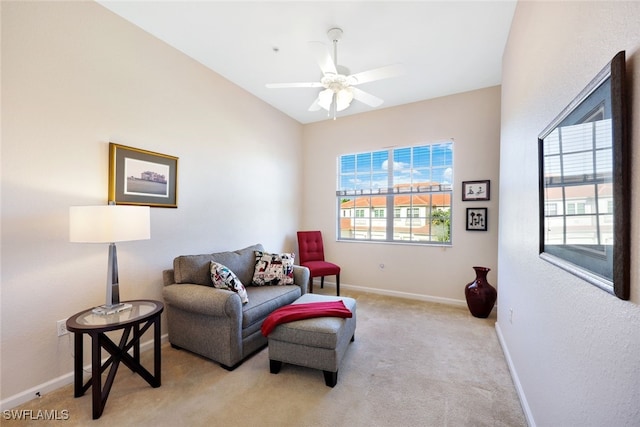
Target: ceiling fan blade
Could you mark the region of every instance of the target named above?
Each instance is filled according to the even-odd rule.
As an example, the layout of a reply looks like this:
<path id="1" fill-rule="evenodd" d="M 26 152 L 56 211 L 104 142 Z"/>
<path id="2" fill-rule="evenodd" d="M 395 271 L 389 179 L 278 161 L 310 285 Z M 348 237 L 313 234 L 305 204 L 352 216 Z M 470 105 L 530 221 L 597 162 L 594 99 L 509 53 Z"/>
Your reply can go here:
<path id="1" fill-rule="evenodd" d="M 400 64 L 394 64 L 354 74 L 348 77 L 351 82 L 351 85 L 355 85 L 388 78 L 399 76 L 405 73 L 404 65 Z"/>
<path id="2" fill-rule="evenodd" d="M 299 83 L 276 83 L 266 84 L 267 89 L 268 88 L 304 88 L 308 87 L 309 88 L 313 88 L 322 87 L 322 84 L 319 82 L 301 82 Z"/>
<path id="3" fill-rule="evenodd" d="M 309 42 L 309 46 L 311 51 L 314 56 L 324 75 L 329 74 L 337 74 L 336 66 L 334 62 L 326 45 L 320 42 Z"/>
<path id="4" fill-rule="evenodd" d="M 312 103 L 308 109 L 308 111 L 317 111 L 321 109 L 319 102 L 320 98 L 318 97 L 316 97 L 316 98 L 313 103 Z"/>
<path id="5" fill-rule="evenodd" d="M 380 106 L 383 102 L 383 100 L 360 89 L 355 87 L 351 87 L 353 92 L 354 98 L 372 107 L 376 107 Z"/>

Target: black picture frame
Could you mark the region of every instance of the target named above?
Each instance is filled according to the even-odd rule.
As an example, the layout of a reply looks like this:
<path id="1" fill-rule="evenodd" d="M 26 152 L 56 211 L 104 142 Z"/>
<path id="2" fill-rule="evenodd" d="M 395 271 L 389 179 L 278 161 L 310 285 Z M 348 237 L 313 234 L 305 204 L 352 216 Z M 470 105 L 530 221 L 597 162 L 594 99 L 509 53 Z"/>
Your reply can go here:
<path id="1" fill-rule="evenodd" d="M 111 142 L 109 146 L 109 177 L 108 200 L 118 205 L 139 205 L 155 207 L 177 208 L 177 187 L 178 157 L 168 155 L 122 145 Z"/>
<path id="2" fill-rule="evenodd" d="M 462 181 L 462 201 L 490 201 L 490 180 L 477 180 L 475 181 Z"/>
<path id="3" fill-rule="evenodd" d="M 487 231 L 488 227 L 488 210 L 485 206 L 480 208 L 466 208 L 466 231 Z"/>
<path id="4" fill-rule="evenodd" d="M 630 299 L 630 151 L 628 139 L 628 118 L 625 82 L 625 51 L 620 51 L 548 126 L 538 136 L 539 168 L 539 225 L 540 257 L 547 261 L 624 300 Z"/>

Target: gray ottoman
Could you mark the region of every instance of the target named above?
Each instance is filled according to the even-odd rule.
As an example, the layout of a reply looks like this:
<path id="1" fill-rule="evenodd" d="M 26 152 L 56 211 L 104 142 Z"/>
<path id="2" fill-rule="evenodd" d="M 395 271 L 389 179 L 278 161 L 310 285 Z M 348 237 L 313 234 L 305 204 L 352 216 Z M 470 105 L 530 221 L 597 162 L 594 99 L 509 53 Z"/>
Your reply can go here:
<path id="1" fill-rule="evenodd" d="M 347 308 L 352 312 L 352 318 L 326 317 L 304 319 L 278 325 L 268 336 L 268 348 L 270 363 L 270 373 L 277 374 L 280 370 L 283 362 L 316 369 L 323 370 L 326 385 L 333 388 L 336 384 L 339 366 L 348 346 L 349 342 L 354 341 L 354 336 L 356 325 L 356 300 L 348 297 L 338 297 L 310 294 L 306 294 L 296 300 L 292 304 L 342 300 Z"/>

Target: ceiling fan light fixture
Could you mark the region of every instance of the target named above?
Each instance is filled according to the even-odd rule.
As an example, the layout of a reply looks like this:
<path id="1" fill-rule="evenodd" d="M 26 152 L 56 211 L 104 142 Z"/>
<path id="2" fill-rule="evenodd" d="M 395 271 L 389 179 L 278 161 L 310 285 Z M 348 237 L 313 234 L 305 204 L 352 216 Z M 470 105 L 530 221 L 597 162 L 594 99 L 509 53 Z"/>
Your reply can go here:
<path id="1" fill-rule="evenodd" d="M 268 88 L 323 88 L 307 110 L 313 112 L 323 109 L 328 112 L 328 116 L 336 120 L 336 113 L 348 109 L 354 98 L 368 106 L 376 108 L 382 104 L 383 100 L 355 86 L 370 82 L 397 76 L 405 73 L 401 64 L 390 65 L 357 73 L 352 75 L 348 68 L 338 64 L 337 45 L 342 36 L 342 30 L 338 28 L 330 28 L 327 34 L 333 45 L 333 59 L 326 45 L 320 42 L 309 42 L 310 47 L 322 72 L 322 76 L 319 82 L 267 84 Z"/>
<path id="2" fill-rule="evenodd" d="M 341 111 L 347 108 L 350 104 L 354 97 L 353 91 L 347 87 L 337 92 L 336 97 L 337 111 Z"/>
<path id="3" fill-rule="evenodd" d="M 330 110 L 332 102 L 333 102 L 333 96 L 334 92 L 330 89 L 326 89 L 322 91 L 321 91 L 318 96 L 318 102 L 317 102 L 320 107 L 328 111 Z"/>

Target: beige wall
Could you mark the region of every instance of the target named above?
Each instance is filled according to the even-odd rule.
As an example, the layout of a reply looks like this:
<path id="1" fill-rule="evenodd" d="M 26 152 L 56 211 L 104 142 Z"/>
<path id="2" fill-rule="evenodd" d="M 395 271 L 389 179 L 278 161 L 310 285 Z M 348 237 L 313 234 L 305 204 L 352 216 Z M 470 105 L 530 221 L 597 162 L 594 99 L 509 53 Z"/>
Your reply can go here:
<path id="1" fill-rule="evenodd" d="M 326 256 L 342 266 L 341 285 L 362 287 L 375 292 L 464 305 L 464 286 L 475 277 L 472 266 L 481 265 L 492 269 L 488 277 L 490 283 L 497 285 L 497 255 L 499 162 L 500 86 L 479 90 L 322 122 L 306 125 L 304 129 L 304 167 L 303 228 L 323 230 Z M 438 142 L 449 139 L 454 139 L 454 194 L 452 212 L 452 246 L 446 247 L 336 241 L 336 164 L 338 155 L 376 150 L 391 146 L 400 147 Z M 491 200 L 487 202 L 461 202 L 461 181 L 491 179 Z M 466 207 L 488 207 L 488 232 L 465 231 Z"/>
<path id="2" fill-rule="evenodd" d="M 502 339 L 531 426 L 628 426 L 640 424 L 640 331 L 640 259 L 638 252 L 640 229 L 638 210 L 640 203 L 640 149 L 640 122 L 637 118 L 640 108 L 640 2 L 530 2 L 518 3 L 503 61 L 499 262 L 499 293 L 498 332 Z M 537 136 L 554 118 L 620 50 L 626 50 L 631 125 L 629 142 L 632 146 L 632 174 L 631 301 L 623 301 L 538 258 L 538 201 Z M 509 309 L 513 309 L 513 318 L 510 322 Z"/>
<path id="3" fill-rule="evenodd" d="M 2 174 L 1 397 L 4 404 L 14 404 L 71 379 L 72 339 L 56 336 L 56 321 L 104 301 L 108 246 L 68 243 L 68 208 L 73 205 L 102 204 L 107 203 L 108 145 L 110 141 L 179 157 L 179 209 L 154 208 L 151 212 L 151 240 L 118 244 L 121 291 L 123 299 L 150 298 L 161 300 L 161 273 L 177 255 L 240 248 L 260 241 L 270 250 L 295 250 L 295 232 L 299 227 L 300 173 L 302 126 L 209 70 L 93 2 L 2 2 Z"/>
<path id="4" fill-rule="evenodd" d="M 175 255 L 233 249 L 259 242 L 274 250 L 296 250 L 295 230 L 315 227 L 325 231 L 328 255 L 343 266 L 343 284 L 379 292 L 464 305 L 463 286 L 473 278 L 473 264 L 493 268 L 488 280 L 497 285 L 498 184 L 500 88 L 495 87 L 305 126 L 300 125 L 214 73 L 92 2 L 2 2 L 2 181 L 1 386 L 0 403 L 4 409 L 71 381 L 72 343 L 70 336 L 56 337 L 56 321 L 103 301 L 106 277 L 107 247 L 68 243 L 68 206 L 106 203 L 109 141 L 179 157 L 179 209 L 151 209 L 152 240 L 118 244 L 121 290 L 124 299 L 147 298 L 161 299 L 161 271 L 169 267 Z M 448 248 L 404 245 L 335 243 L 335 171 L 337 155 L 389 146 L 429 143 L 451 138 L 455 140 L 453 246 Z M 459 191 L 462 180 L 491 179 L 492 197 L 490 202 L 461 202 Z M 465 232 L 464 213 L 467 206 L 489 207 L 489 232 Z"/>

